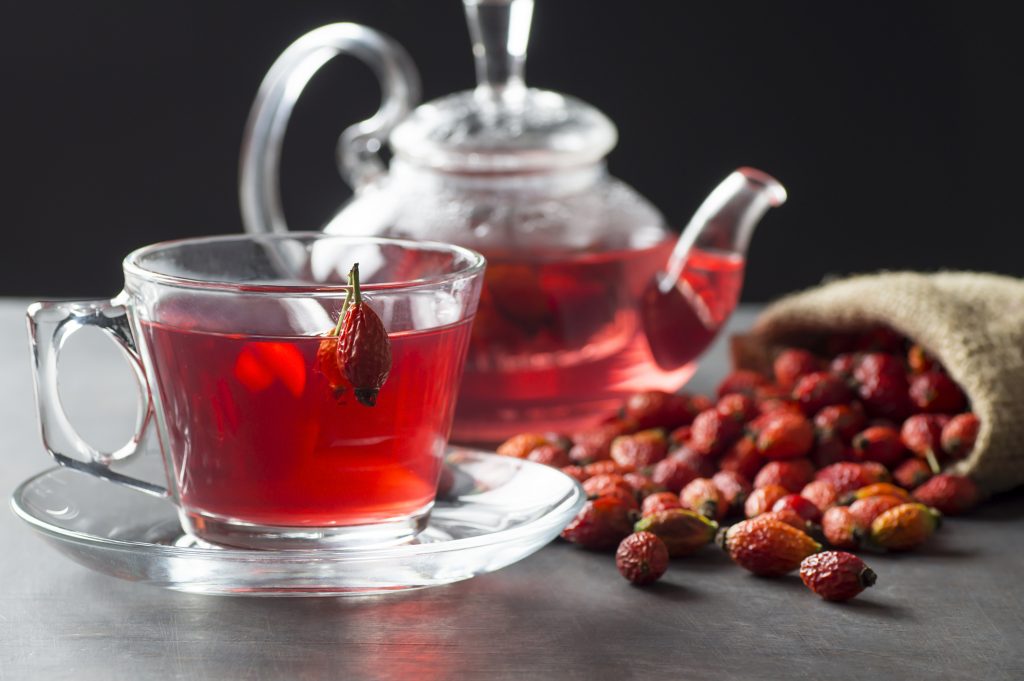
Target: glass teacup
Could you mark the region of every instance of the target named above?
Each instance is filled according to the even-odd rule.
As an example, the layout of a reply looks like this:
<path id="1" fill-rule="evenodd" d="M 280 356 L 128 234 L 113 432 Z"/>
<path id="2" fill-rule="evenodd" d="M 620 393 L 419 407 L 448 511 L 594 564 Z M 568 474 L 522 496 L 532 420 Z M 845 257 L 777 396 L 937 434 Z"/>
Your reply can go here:
<path id="1" fill-rule="evenodd" d="M 345 547 L 408 540 L 424 527 L 433 503 L 484 269 L 484 258 L 474 251 L 445 244 L 294 233 L 284 235 L 211 237 L 154 244 L 133 252 L 124 260 L 125 290 L 112 301 L 33 303 L 28 312 L 43 443 L 60 464 L 169 498 L 177 505 L 184 530 L 203 541 L 252 548 Z M 145 401 L 133 439 L 116 452 L 100 452 L 81 438 L 64 413 L 57 392 L 57 355 L 71 333 L 88 325 L 102 329 L 121 345 L 135 367 Z M 350 290 L 346 277 L 354 263 L 360 264 L 363 299 L 383 321 L 390 346 L 392 367 L 372 406 L 367 406 L 322 363 Z M 135 453 L 151 421 L 155 422 L 167 478 L 167 487 L 117 473 L 112 464 Z"/>

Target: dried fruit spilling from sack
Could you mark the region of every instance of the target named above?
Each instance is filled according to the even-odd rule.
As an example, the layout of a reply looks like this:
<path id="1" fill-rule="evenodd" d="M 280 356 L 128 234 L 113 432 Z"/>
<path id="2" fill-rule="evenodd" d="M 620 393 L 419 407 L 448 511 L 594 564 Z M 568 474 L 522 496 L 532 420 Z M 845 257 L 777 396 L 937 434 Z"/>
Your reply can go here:
<path id="1" fill-rule="evenodd" d="M 667 559 L 690 555 L 717 541 L 736 564 L 760 576 L 777 576 L 798 570 L 806 586 L 826 600 L 847 600 L 874 583 L 877 575 L 850 551 L 909 551 L 923 544 L 939 529 L 941 516 L 965 513 L 978 504 L 980 492 L 971 478 L 945 470 L 971 453 L 981 425 L 963 391 L 922 347 L 883 326 L 858 333 L 836 334 L 812 348 L 773 348 L 769 371 L 735 370 L 720 383 L 715 400 L 697 395 L 648 392 L 633 394 L 618 412 L 591 429 L 571 434 L 523 433 L 503 443 L 497 452 L 558 467 L 583 485 L 589 500 L 561 537 L 587 550 L 617 551 L 619 571 L 634 584 L 650 584 L 664 573 Z"/>

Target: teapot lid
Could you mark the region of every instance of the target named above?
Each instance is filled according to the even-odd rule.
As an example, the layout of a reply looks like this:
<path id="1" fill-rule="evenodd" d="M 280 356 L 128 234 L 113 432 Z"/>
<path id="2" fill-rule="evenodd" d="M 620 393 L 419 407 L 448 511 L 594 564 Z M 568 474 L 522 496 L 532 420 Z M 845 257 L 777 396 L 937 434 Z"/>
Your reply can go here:
<path id="1" fill-rule="evenodd" d="M 602 159 L 617 142 L 617 131 L 612 121 L 594 107 L 576 98 L 556 92 L 526 87 L 523 74 L 534 0 L 464 0 L 476 64 L 478 84 L 476 90 L 454 93 L 419 106 L 391 132 L 390 144 L 397 157 L 415 164 L 451 172 L 492 173 L 531 172 L 590 164 Z"/>

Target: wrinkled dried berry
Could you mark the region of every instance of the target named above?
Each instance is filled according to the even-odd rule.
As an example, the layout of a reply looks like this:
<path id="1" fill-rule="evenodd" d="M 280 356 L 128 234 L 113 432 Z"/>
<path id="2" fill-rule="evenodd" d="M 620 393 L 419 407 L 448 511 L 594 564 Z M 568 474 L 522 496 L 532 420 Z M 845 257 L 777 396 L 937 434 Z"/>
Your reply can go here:
<path id="1" fill-rule="evenodd" d="M 793 390 L 793 397 L 806 415 L 813 416 L 826 407 L 848 403 L 852 397 L 850 389 L 842 379 L 828 372 L 816 372 L 806 375 L 799 379 Z"/>
<path id="2" fill-rule="evenodd" d="M 798 494 L 791 493 L 779 499 L 772 507 L 772 511 L 780 511 L 785 509 L 792 510 L 802 517 L 805 521 L 817 524 L 821 522 L 822 514 L 821 510 L 812 502 L 806 498 Z"/>
<path id="3" fill-rule="evenodd" d="M 571 461 L 566 450 L 562 447 L 554 444 L 547 443 L 537 447 L 530 452 L 527 457 L 528 460 L 558 468 L 562 468 L 570 465 Z"/>
<path id="4" fill-rule="evenodd" d="M 530 453 L 535 449 L 544 445 L 550 444 L 548 438 L 545 434 L 537 433 L 522 433 L 513 436 L 497 447 L 496 454 L 518 458 L 527 458 Z"/>
<path id="5" fill-rule="evenodd" d="M 791 390 L 802 377 L 820 370 L 821 366 L 821 361 L 811 353 L 805 350 L 797 349 L 787 349 L 780 353 L 773 362 L 773 370 L 776 383 L 784 389 Z"/>
<path id="6" fill-rule="evenodd" d="M 973 481 L 966 477 L 944 473 L 935 476 L 913 491 L 913 496 L 917 501 L 937 509 L 946 515 L 959 515 L 970 510 L 978 503 L 980 496 L 979 490 Z"/>
<path id="7" fill-rule="evenodd" d="M 754 518 L 733 525 L 721 534 L 723 547 L 737 564 L 755 574 L 763 576 L 779 576 L 797 569 L 804 558 L 820 550 L 821 546 L 802 531 L 772 518 Z"/>
<path id="8" fill-rule="evenodd" d="M 846 506 L 834 506 L 823 513 L 822 521 L 822 531 L 827 541 L 833 546 L 839 548 L 858 548 L 867 532 L 868 525 L 861 524 Z"/>
<path id="9" fill-rule="evenodd" d="M 744 513 L 747 518 L 751 518 L 756 517 L 771 510 L 776 502 L 790 493 L 787 489 L 775 484 L 770 484 L 762 487 L 756 488 L 748 495 L 744 505 Z"/>
<path id="10" fill-rule="evenodd" d="M 767 463 L 754 478 L 754 487 L 758 488 L 773 484 L 781 486 L 791 493 L 798 493 L 814 476 L 814 466 L 808 459 L 796 459 L 787 461 L 775 461 Z"/>
<path id="11" fill-rule="evenodd" d="M 966 397 L 957 384 L 945 373 L 933 371 L 914 376 L 911 380 L 909 386 L 909 396 L 917 410 L 929 413 L 957 413 L 963 411 L 966 406 Z"/>
<path id="12" fill-rule="evenodd" d="M 750 437 L 743 437 L 727 450 L 719 462 L 720 469 L 734 472 L 749 480 L 753 479 L 764 463 L 764 459 L 757 450 L 755 441 Z"/>
<path id="13" fill-rule="evenodd" d="M 880 463 L 885 466 L 895 466 L 905 455 L 906 451 L 901 440 L 899 432 L 890 428 L 877 426 L 868 428 L 855 436 L 852 442 L 853 450 L 857 458 L 863 461 L 872 461 Z"/>
<path id="14" fill-rule="evenodd" d="M 840 602 L 849 600 L 876 583 L 877 575 L 861 559 L 850 553 L 838 551 L 825 551 L 808 557 L 800 564 L 800 577 L 804 584 L 812 591 L 826 600 Z"/>
<path id="15" fill-rule="evenodd" d="M 840 462 L 819 470 L 814 476 L 816 480 L 825 480 L 833 484 L 840 495 L 874 483 L 887 481 L 888 475 L 884 467 L 879 464 L 870 465 L 866 463 Z"/>
<path id="16" fill-rule="evenodd" d="M 616 552 L 616 565 L 618 570 L 623 577 L 635 585 L 645 585 L 657 581 L 667 571 L 669 560 L 668 550 L 660 538 L 649 532 L 638 532 L 631 535 L 622 540 Z"/>
<path id="17" fill-rule="evenodd" d="M 688 463 L 680 458 L 670 456 L 655 464 L 651 471 L 651 478 L 654 483 L 663 487 L 670 492 L 677 493 L 688 483 L 699 476 L 698 472 Z"/>
<path id="18" fill-rule="evenodd" d="M 629 435 L 623 435 L 615 438 L 611 443 L 610 452 L 611 459 L 621 466 L 628 468 L 638 469 L 650 466 L 665 458 L 668 451 L 668 443 L 664 431 L 656 429 L 642 431 Z"/>
<path id="19" fill-rule="evenodd" d="M 752 486 L 749 480 L 735 471 L 721 470 L 710 478 L 718 489 L 727 508 L 726 512 L 736 509 L 741 509 L 748 495 L 752 490 Z"/>
<path id="20" fill-rule="evenodd" d="M 617 437 L 637 431 L 636 423 L 628 420 L 614 420 L 574 434 L 571 439 L 574 444 L 570 450 L 570 456 L 574 462 L 584 464 L 609 459 L 611 443 Z"/>
<path id="21" fill-rule="evenodd" d="M 720 520 L 728 510 L 728 505 L 724 500 L 721 493 L 710 478 L 697 478 L 686 485 L 680 493 L 679 497 L 683 507 L 710 519 Z"/>
<path id="22" fill-rule="evenodd" d="M 743 422 L 722 413 L 716 409 L 712 408 L 697 415 L 693 422 L 689 446 L 699 453 L 705 456 L 715 456 L 723 452 L 739 438 L 743 431 Z"/>
<path id="23" fill-rule="evenodd" d="M 879 495 L 856 500 L 849 506 L 850 512 L 858 524 L 864 527 L 870 527 L 875 518 L 892 508 L 899 506 L 908 502 L 904 498 L 893 495 Z"/>
<path id="24" fill-rule="evenodd" d="M 562 538 L 583 548 L 594 550 L 607 550 L 617 547 L 620 541 L 632 532 L 634 509 L 620 498 L 611 496 L 606 496 L 587 501 L 577 515 L 561 533 Z"/>
<path id="25" fill-rule="evenodd" d="M 909 458 L 903 462 L 893 471 L 892 475 L 895 482 L 900 486 L 906 489 L 912 489 L 917 487 L 927 481 L 933 474 L 930 467 L 924 460 L 917 458 Z"/>
<path id="26" fill-rule="evenodd" d="M 718 530 L 718 523 L 692 511 L 681 509 L 670 509 L 643 518 L 636 523 L 634 531 L 646 531 L 657 535 L 665 544 L 671 557 L 681 557 L 693 554 L 713 540 Z"/>
<path id="27" fill-rule="evenodd" d="M 691 412 L 691 400 L 689 396 L 682 394 L 675 394 L 659 391 L 647 391 L 633 394 L 626 400 L 624 408 L 625 416 L 635 422 L 639 429 L 663 428 L 669 430 L 690 424 L 697 412 Z"/>
<path id="28" fill-rule="evenodd" d="M 734 393 L 742 393 L 753 397 L 756 389 L 760 387 L 768 385 L 770 382 L 768 378 L 757 372 L 746 370 L 736 370 L 727 376 L 719 385 L 717 390 L 717 394 L 719 398 L 727 394 Z"/>
<path id="29" fill-rule="evenodd" d="M 641 510 L 641 516 L 647 517 L 663 511 L 683 508 L 677 494 L 670 492 L 659 492 L 650 495 L 643 499 Z"/>
<path id="30" fill-rule="evenodd" d="M 974 413 L 965 413 L 952 417 L 944 427 L 941 434 L 941 447 L 951 457 L 955 459 L 963 459 L 973 450 L 980 427 L 980 421 Z"/>
<path id="31" fill-rule="evenodd" d="M 906 503 L 890 509 L 877 516 L 871 525 L 869 539 L 874 546 L 889 550 L 899 551 L 912 549 L 923 543 L 932 535 L 939 525 L 940 515 L 938 511 L 919 503 Z"/>
<path id="32" fill-rule="evenodd" d="M 591 477 L 582 483 L 583 489 L 590 498 L 609 496 L 617 497 L 632 508 L 638 508 L 635 494 L 632 489 L 622 476 L 614 474 L 604 474 Z"/>
<path id="33" fill-rule="evenodd" d="M 814 503 L 818 508 L 823 513 L 837 503 L 838 497 L 838 493 L 834 485 L 830 482 L 823 480 L 814 480 L 806 484 L 800 492 L 800 495 Z"/>
<path id="34" fill-rule="evenodd" d="M 866 417 L 860 403 L 856 402 L 848 404 L 839 404 L 827 406 L 816 414 L 813 421 L 816 432 L 819 437 L 826 436 L 836 436 L 843 440 L 849 441 L 859 432 L 864 429 L 866 422 Z"/>
<path id="35" fill-rule="evenodd" d="M 809 454 L 814 444 L 814 432 L 810 423 L 804 416 L 784 411 L 779 411 L 759 418 L 766 419 L 757 435 L 757 445 L 759 453 L 765 458 L 771 460 L 778 460 L 800 458 Z"/>

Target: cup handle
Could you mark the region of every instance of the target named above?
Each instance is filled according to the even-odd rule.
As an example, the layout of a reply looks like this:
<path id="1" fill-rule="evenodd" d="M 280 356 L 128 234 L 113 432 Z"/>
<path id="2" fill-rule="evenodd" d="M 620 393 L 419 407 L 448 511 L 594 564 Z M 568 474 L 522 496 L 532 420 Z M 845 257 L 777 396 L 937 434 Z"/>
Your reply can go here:
<path id="1" fill-rule="evenodd" d="M 61 466 L 71 468 L 157 496 L 167 496 L 167 488 L 113 471 L 110 467 L 114 462 L 125 459 L 135 453 L 151 414 L 151 398 L 143 367 L 129 323 L 123 297 L 108 301 L 37 302 L 27 309 L 28 330 L 34 371 L 33 376 L 43 442 L 47 450 Z M 71 423 L 63 409 L 58 390 L 58 361 L 60 352 L 66 342 L 76 331 L 89 326 L 100 329 L 119 345 L 127 357 L 135 375 L 143 404 L 136 421 L 134 433 L 127 443 L 113 452 L 100 451 L 84 440 Z M 77 454 L 78 458 L 68 455 L 67 451 Z"/>

